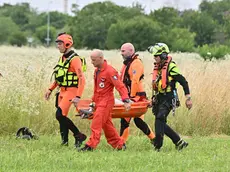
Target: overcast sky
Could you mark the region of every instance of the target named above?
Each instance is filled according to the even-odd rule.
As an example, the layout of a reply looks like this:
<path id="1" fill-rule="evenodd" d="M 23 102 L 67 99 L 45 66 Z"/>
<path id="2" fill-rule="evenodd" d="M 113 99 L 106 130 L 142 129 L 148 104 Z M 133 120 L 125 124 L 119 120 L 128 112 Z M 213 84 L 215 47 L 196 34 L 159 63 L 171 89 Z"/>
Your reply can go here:
<path id="1" fill-rule="evenodd" d="M 164 6 L 171 6 L 175 8 L 183 10 L 186 9 L 198 9 L 198 5 L 200 4 L 202 0 L 110 0 L 118 5 L 129 6 L 134 2 L 138 2 L 144 5 L 147 13 L 151 10 L 158 9 Z M 52 11 L 57 10 L 55 11 L 64 12 L 64 0 L 0 0 L 0 5 L 3 5 L 3 3 L 7 3 L 14 4 L 24 2 L 28 2 L 33 8 L 37 8 L 39 12 L 40 11 L 45 11 L 49 8 Z M 68 11 L 70 11 L 71 5 L 71 4 L 76 3 L 81 7 L 79 8 L 81 8 L 90 3 L 97 2 L 100 0 L 68 0 Z M 101 2 L 103 1 L 105 0 L 101 0 Z"/>

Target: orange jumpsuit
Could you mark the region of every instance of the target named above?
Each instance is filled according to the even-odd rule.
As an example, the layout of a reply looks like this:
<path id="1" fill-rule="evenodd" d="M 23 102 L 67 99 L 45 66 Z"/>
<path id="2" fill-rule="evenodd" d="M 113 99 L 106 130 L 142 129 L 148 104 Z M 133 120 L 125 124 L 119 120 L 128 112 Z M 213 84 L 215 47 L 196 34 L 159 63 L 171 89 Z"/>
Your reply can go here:
<path id="1" fill-rule="evenodd" d="M 69 101 L 76 97 L 78 97 L 80 98 L 83 92 L 85 84 L 85 78 L 83 74 L 81 62 L 80 58 L 74 58 L 70 63 L 70 65 L 68 71 L 76 73 L 78 77 L 78 87 L 60 87 L 60 93 L 58 99 L 58 105 L 62 110 L 62 114 L 65 116 L 67 116 L 69 111 L 69 109 L 72 103 Z M 49 89 L 52 90 L 54 90 L 58 85 L 55 81 L 50 87 Z M 66 58 L 64 56 L 62 57 L 65 62 Z"/>
<path id="2" fill-rule="evenodd" d="M 140 101 L 146 100 L 147 99 L 146 94 L 144 90 L 143 81 L 142 83 L 144 76 L 144 68 L 143 64 L 140 59 L 139 59 L 137 54 L 134 54 L 131 59 L 127 60 L 122 67 L 120 77 L 128 89 L 130 98 L 135 102 Z M 144 121 L 144 115 L 142 115 L 142 116 L 138 118 L 134 118 L 134 121 L 137 127 L 143 131 L 150 139 L 153 139 L 155 136 L 151 129 L 150 128 Z M 122 118 L 121 121 L 121 125 L 120 134 L 126 142 L 127 138 L 128 140 L 129 130 L 129 124 L 131 120 L 131 118 Z"/>
<path id="3" fill-rule="evenodd" d="M 108 143 L 114 148 L 116 148 L 120 149 L 124 143 L 124 140 L 120 137 L 115 128 L 112 122 L 112 117 L 110 113 L 111 112 L 114 105 L 114 87 L 117 89 L 122 99 L 122 100 L 129 99 L 127 90 L 124 85 L 120 80 L 118 74 L 118 72 L 111 66 L 107 64 L 106 60 L 105 60 L 101 69 L 96 69 L 94 73 L 94 94 L 92 99 L 95 104 L 95 111 L 91 126 L 91 135 L 89 141 L 85 144 L 92 148 L 96 148 L 100 141 L 101 133 L 102 128 L 103 130 Z"/>

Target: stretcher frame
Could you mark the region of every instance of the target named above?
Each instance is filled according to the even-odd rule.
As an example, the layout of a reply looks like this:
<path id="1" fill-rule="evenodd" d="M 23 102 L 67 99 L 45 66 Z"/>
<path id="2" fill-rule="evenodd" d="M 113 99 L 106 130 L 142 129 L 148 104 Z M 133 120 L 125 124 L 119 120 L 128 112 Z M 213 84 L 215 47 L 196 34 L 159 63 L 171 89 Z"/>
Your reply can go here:
<path id="1" fill-rule="evenodd" d="M 132 102 L 131 105 L 131 109 L 128 111 L 125 110 L 123 103 L 115 104 L 113 108 L 111 113 L 112 117 L 113 118 L 117 118 L 134 117 L 139 117 L 147 112 L 148 108 L 150 102 L 146 100 L 144 101 L 136 102 Z M 79 104 L 78 102 L 78 107 L 76 109 L 79 113 L 82 110 L 88 110 L 89 108 L 89 106 L 92 101 L 89 99 L 82 99 L 84 100 L 80 100 Z M 76 116 L 82 116 L 78 114 L 77 114 Z"/>

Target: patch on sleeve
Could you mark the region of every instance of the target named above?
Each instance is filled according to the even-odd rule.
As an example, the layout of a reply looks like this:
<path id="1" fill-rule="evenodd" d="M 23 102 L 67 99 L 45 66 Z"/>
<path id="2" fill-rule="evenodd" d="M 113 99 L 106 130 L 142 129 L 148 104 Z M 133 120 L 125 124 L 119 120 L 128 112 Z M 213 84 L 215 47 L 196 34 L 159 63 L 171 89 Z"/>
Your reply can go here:
<path id="1" fill-rule="evenodd" d="M 114 80 L 117 80 L 118 78 L 115 74 L 113 77 Z"/>

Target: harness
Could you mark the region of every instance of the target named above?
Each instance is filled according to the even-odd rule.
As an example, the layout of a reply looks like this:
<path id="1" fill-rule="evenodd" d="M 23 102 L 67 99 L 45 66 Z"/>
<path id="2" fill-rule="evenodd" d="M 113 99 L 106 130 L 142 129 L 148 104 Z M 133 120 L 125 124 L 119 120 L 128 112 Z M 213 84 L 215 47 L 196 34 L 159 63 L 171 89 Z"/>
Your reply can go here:
<path id="1" fill-rule="evenodd" d="M 86 62 L 84 57 L 81 57 L 79 56 L 75 53 L 73 53 L 66 59 L 64 63 L 62 61 L 62 57 L 60 57 L 60 58 L 57 65 L 54 67 L 54 71 L 52 75 L 52 76 L 54 75 L 55 76 L 55 80 L 58 84 L 59 86 L 68 87 L 78 87 L 78 77 L 75 72 L 69 72 L 68 70 L 70 65 L 71 59 L 72 61 L 74 57 L 75 58 L 79 57 L 82 63 L 82 68 L 83 72 L 85 72 L 87 68 L 86 66 Z"/>
<path id="2" fill-rule="evenodd" d="M 137 54 L 127 63 L 123 77 L 123 80 L 122 80 L 128 90 L 129 95 L 130 97 L 131 90 L 131 86 L 132 82 L 130 78 L 129 71 L 129 69 L 131 65 L 134 60 L 138 59 L 137 56 L 138 58 L 138 54 Z M 145 79 L 144 78 L 144 74 L 141 75 L 139 80 Z"/>
<path id="3" fill-rule="evenodd" d="M 153 90 L 157 91 L 157 85 L 160 80 L 162 80 L 162 84 L 161 87 L 164 91 L 166 89 L 169 83 L 168 78 L 168 73 L 169 75 L 168 69 L 169 65 L 172 60 L 172 59 L 169 55 L 167 59 L 163 65 L 162 67 L 160 64 L 155 63 L 154 66 L 152 81 L 152 84 Z"/>
<path id="4" fill-rule="evenodd" d="M 176 83 L 172 78 L 170 74 L 170 71 L 172 71 L 172 69 L 176 67 L 175 65 L 169 69 L 170 63 L 176 63 L 172 61 L 172 57 L 168 56 L 167 61 L 165 61 L 163 65 L 159 64 L 155 64 L 154 66 L 152 82 L 153 93 L 153 97 L 156 97 L 158 93 L 162 93 L 165 94 L 168 92 L 172 92 L 172 111 L 174 116 L 176 108 L 180 106 L 180 103 L 176 87 Z M 160 85 L 161 87 L 158 86 Z"/>

